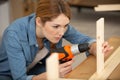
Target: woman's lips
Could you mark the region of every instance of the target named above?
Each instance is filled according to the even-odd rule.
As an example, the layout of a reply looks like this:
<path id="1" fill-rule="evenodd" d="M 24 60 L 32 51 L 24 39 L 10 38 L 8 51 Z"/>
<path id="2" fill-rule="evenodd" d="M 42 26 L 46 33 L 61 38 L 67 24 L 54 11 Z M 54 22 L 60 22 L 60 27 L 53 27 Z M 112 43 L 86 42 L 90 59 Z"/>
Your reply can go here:
<path id="1" fill-rule="evenodd" d="M 54 39 L 59 40 L 61 39 L 61 37 L 57 37 Z"/>

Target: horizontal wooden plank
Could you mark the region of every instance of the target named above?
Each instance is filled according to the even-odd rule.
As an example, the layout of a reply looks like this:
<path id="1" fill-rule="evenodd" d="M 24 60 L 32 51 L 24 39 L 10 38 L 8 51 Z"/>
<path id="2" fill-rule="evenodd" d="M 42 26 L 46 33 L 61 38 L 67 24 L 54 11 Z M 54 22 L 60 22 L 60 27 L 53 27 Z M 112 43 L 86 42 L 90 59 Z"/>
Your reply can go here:
<path id="1" fill-rule="evenodd" d="M 89 80 L 94 80 L 95 79 L 102 80 L 106 80 L 108 77 L 112 72 L 119 64 L 120 62 L 120 58 L 119 60 L 120 56 L 120 46 L 110 57 L 110 59 L 109 57 L 105 63 L 104 70 L 102 70 L 100 74 L 95 73 L 91 76 Z"/>
<path id="2" fill-rule="evenodd" d="M 98 5 L 98 6 L 94 8 L 96 12 L 97 11 L 120 11 L 120 4 L 107 4 L 103 5 Z"/>

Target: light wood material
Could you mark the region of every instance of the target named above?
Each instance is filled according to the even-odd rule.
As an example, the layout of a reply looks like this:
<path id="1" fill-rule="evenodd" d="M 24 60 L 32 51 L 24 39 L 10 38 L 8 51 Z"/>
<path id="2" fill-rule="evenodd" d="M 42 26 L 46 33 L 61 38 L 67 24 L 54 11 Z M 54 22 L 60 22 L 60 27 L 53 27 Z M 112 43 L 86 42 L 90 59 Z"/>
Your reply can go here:
<path id="1" fill-rule="evenodd" d="M 59 68 L 58 64 L 59 66 L 58 57 L 58 53 L 54 53 L 47 59 L 46 64 L 47 62 L 47 79 L 50 80 L 58 80 L 59 78 Z"/>
<path id="2" fill-rule="evenodd" d="M 98 6 L 94 8 L 96 12 L 97 11 L 120 11 L 120 4 L 106 4 L 102 5 L 98 5 Z"/>
<path id="3" fill-rule="evenodd" d="M 120 0 L 67 0 L 70 5 L 70 6 L 81 7 L 96 7 L 97 5 L 104 4 L 120 4 Z"/>
<path id="4" fill-rule="evenodd" d="M 78 66 L 72 71 L 68 74 L 67 73 L 66 78 L 77 79 L 87 79 L 88 80 L 96 71 L 96 60 L 95 56 L 91 55 L 87 58 L 87 59 Z M 107 40 L 110 45 L 114 47 L 114 49 L 110 52 L 108 54 L 105 58 L 105 62 L 108 58 L 109 60 L 109 58 L 112 54 L 118 47 L 119 45 L 120 47 L 120 37 L 116 36 L 113 36 L 115 37 L 112 37 Z M 114 80 L 120 80 L 120 63 L 112 72 L 108 77 L 107 79 Z"/>
<path id="5" fill-rule="evenodd" d="M 104 41 L 104 18 L 100 18 L 96 23 L 96 27 L 97 31 L 96 29 L 97 35 L 96 34 L 97 43 L 97 47 L 96 45 L 97 49 L 97 55 L 96 53 L 97 57 L 97 74 L 99 75 L 104 68 L 104 53 L 102 52 L 103 48 L 102 45 Z"/>
<path id="6" fill-rule="evenodd" d="M 99 75 L 96 73 L 95 73 L 91 76 L 89 80 L 95 80 L 93 79 L 102 80 L 106 80 L 108 77 L 112 72 L 118 65 L 120 62 L 120 47 L 109 57 L 111 58 L 107 58 L 109 59 L 105 62 L 105 66 L 104 70 L 101 71 L 101 73 L 99 73 Z"/>

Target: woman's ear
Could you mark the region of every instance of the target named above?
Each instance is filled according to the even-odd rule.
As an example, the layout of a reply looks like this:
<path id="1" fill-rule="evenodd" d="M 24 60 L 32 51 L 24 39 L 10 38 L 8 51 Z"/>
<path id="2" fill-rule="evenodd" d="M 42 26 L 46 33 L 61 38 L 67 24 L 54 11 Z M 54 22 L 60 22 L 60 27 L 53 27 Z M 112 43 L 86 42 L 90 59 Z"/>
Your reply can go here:
<path id="1" fill-rule="evenodd" d="M 42 22 L 40 17 L 36 17 L 36 24 L 37 26 L 41 26 Z"/>

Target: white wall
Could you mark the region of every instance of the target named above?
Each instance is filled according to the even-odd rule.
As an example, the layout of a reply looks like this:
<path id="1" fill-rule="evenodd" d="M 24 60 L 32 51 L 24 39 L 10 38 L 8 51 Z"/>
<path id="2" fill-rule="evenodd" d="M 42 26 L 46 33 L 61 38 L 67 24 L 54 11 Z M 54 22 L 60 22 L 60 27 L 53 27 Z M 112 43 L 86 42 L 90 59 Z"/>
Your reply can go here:
<path id="1" fill-rule="evenodd" d="M 0 5 L 0 41 L 2 36 L 3 35 L 4 29 L 8 26 L 10 22 L 9 21 L 9 2 L 7 1 L 1 4 Z"/>

